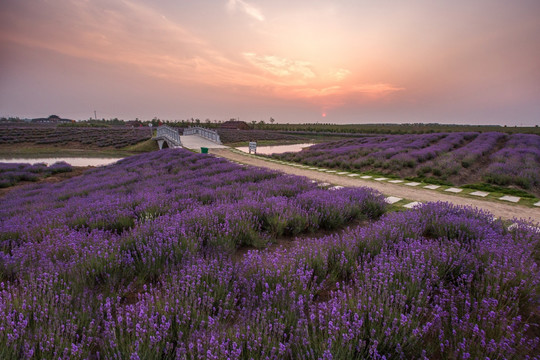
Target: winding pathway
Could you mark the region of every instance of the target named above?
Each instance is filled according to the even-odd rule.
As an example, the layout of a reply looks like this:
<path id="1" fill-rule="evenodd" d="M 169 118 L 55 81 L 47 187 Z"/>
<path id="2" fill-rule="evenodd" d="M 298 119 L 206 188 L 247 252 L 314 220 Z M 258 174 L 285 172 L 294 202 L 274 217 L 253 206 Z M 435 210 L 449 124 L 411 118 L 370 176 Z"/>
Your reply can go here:
<path id="1" fill-rule="evenodd" d="M 387 196 L 392 196 L 420 202 L 442 201 L 464 206 L 471 206 L 486 210 L 490 212 L 495 216 L 505 219 L 521 218 L 533 221 L 535 223 L 540 224 L 540 208 L 531 208 L 515 204 L 498 203 L 498 202 L 467 198 L 428 190 L 421 188 L 411 188 L 384 182 L 368 181 L 355 177 L 342 176 L 329 173 L 316 171 L 272 162 L 233 152 L 228 149 L 211 149 L 209 153 L 231 160 L 254 166 L 263 167 L 289 174 L 304 176 L 319 182 L 324 182 L 342 186 L 353 187 L 360 187 L 364 186 L 376 189 Z"/>

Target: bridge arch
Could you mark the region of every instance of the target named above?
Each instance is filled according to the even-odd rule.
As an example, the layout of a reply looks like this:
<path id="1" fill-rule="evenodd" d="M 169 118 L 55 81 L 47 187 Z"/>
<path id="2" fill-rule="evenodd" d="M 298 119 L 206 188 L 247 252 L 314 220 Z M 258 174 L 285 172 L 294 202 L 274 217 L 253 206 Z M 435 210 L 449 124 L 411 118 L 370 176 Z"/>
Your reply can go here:
<path id="1" fill-rule="evenodd" d="M 173 148 L 182 146 L 178 130 L 173 128 L 166 125 L 162 125 L 157 128 L 156 135 L 153 139 L 157 142 L 160 149 L 163 149 L 165 145 L 169 148 Z"/>

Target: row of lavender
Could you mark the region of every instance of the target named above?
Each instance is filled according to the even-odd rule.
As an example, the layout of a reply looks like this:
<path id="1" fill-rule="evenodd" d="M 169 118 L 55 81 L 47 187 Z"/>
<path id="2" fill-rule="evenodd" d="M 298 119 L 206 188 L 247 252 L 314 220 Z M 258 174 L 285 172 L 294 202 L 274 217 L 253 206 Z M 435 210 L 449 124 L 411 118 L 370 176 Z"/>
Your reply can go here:
<path id="1" fill-rule="evenodd" d="M 315 145 L 300 152 L 274 155 L 278 159 L 304 163 L 310 165 L 363 171 L 372 170 L 383 173 L 405 176 L 421 176 L 453 181 L 459 184 L 463 184 L 476 175 L 486 182 L 499 185 L 517 185 L 526 189 L 538 189 L 540 185 L 540 136 L 529 134 L 514 134 L 510 135 L 496 132 L 482 133 L 468 132 L 464 133 L 448 133 L 413 135 L 394 135 L 365 137 Z"/>
<path id="2" fill-rule="evenodd" d="M 71 172 L 73 167 L 65 162 L 57 162 L 48 167 L 45 163 L 39 163 L 34 165 L 22 163 L 0 163 L 0 188 L 10 187 L 24 181 L 35 181 L 58 173 Z"/>
<path id="3" fill-rule="evenodd" d="M 80 127 L 67 127 L 45 126 L 26 127 L 2 126 L 2 135 L 0 135 L 0 144 L 12 144 L 29 143 L 39 145 L 64 145 L 72 143 L 78 143 L 85 146 L 104 147 L 114 146 L 116 148 L 121 148 L 129 145 L 133 145 L 150 138 L 151 134 L 149 128 L 130 128 L 126 127 L 104 128 Z"/>
<path id="4" fill-rule="evenodd" d="M 91 334 L 94 321 L 103 328 L 103 320 L 96 312 L 103 303 L 103 296 L 128 296 L 134 286 L 153 282 L 161 274 L 184 263 L 216 252 L 230 255 L 239 246 L 264 246 L 277 237 L 294 235 L 319 229 L 334 229 L 356 219 L 377 218 L 386 208 L 382 196 L 366 189 L 332 191 L 321 189 L 307 179 L 283 175 L 268 170 L 243 168 L 223 160 L 182 150 L 165 150 L 126 159 L 113 166 L 91 170 L 84 176 L 55 184 L 37 184 L 7 194 L 2 200 L 0 210 L 0 278 L 3 290 L 0 300 L 0 357 L 25 357 L 31 353 L 40 358 L 61 356 L 67 341 L 77 344 L 83 334 Z M 35 286 L 47 293 L 36 297 L 23 295 L 27 288 Z M 54 326 L 67 327 L 77 333 L 77 341 Z M 57 297 L 63 298 L 69 298 L 70 306 L 58 308 Z M 105 346 L 101 337 L 84 352 L 96 352 L 94 346 Z M 49 313 L 70 309 L 70 314 L 53 316 Z M 68 349 L 69 356 L 75 355 Z"/>
<path id="5" fill-rule="evenodd" d="M 531 330 L 531 314 L 537 309 L 539 233 L 523 225 L 510 231 L 488 214 L 434 203 L 417 210 L 387 215 L 375 223 L 318 239 L 305 239 L 278 250 L 253 250 L 241 257 L 233 250 L 242 245 L 265 245 L 278 235 L 292 235 L 318 228 L 334 229 L 356 218 L 377 218 L 385 209 L 381 196 L 366 189 L 322 190 L 306 179 L 231 164 L 208 156 L 177 150 L 165 150 L 128 159 L 61 184 L 40 184 L 8 194 L 0 203 L 0 358 L 220 359 L 269 358 L 436 358 L 532 358 L 539 341 Z"/>
<path id="6" fill-rule="evenodd" d="M 84 127 L 31 126 L 0 125 L 1 132 L 0 139 L 0 145 L 5 144 L 13 144 L 30 143 L 38 145 L 64 145 L 72 143 L 78 143 L 85 146 L 102 147 L 114 146 L 116 148 L 120 148 L 138 143 L 149 139 L 152 131 L 147 127 L 108 127 L 104 128 Z M 295 135 L 282 133 L 275 131 L 252 130 L 218 129 L 217 130 L 223 143 L 230 143 L 251 141 L 276 140 L 302 140 L 302 137 Z M 178 128 L 181 134 L 184 128 Z"/>

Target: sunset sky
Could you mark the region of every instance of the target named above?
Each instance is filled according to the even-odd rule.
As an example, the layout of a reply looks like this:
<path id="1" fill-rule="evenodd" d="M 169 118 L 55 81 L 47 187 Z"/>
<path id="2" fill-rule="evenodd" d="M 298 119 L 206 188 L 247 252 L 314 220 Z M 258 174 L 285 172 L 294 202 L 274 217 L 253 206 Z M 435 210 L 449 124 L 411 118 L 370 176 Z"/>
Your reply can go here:
<path id="1" fill-rule="evenodd" d="M 97 113 L 98 118 L 149 119 L 156 117 L 169 120 L 192 118 L 226 120 L 232 117 L 247 121 L 275 118 L 277 122 L 392 123 L 419 122 L 526 125 L 540 125 L 540 0 L 458 0 L 454 1 L 418 0 L 405 1 L 397 0 L 288 0 L 1 0 L 0 8 L 0 116 L 39 117 L 53 114 L 76 119 L 87 119 Z"/>

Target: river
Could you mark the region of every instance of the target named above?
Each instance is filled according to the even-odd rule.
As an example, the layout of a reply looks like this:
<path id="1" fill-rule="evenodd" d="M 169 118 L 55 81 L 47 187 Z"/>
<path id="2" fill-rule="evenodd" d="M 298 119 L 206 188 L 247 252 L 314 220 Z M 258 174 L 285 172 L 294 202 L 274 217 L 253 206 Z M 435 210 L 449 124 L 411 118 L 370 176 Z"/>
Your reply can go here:
<path id="1" fill-rule="evenodd" d="M 271 146 L 257 146 L 256 150 L 257 154 L 271 155 L 272 154 L 279 154 L 287 152 L 298 152 L 307 147 L 314 145 L 313 143 L 304 143 L 300 144 L 281 145 Z M 249 152 L 249 147 L 237 147 L 236 149 L 240 150 L 247 153 Z"/>
<path id="2" fill-rule="evenodd" d="M 57 162 L 61 162 L 63 161 L 73 166 L 79 167 L 94 166 L 102 166 L 112 164 L 116 162 L 122 158 L 88 157 L 49 157 L 47 158 L 0 158 L 0 162 L 5 163 L 28 163 L 32 164 L 41 163 L 46 163 L 47 165 L 51 165 Z"/>

